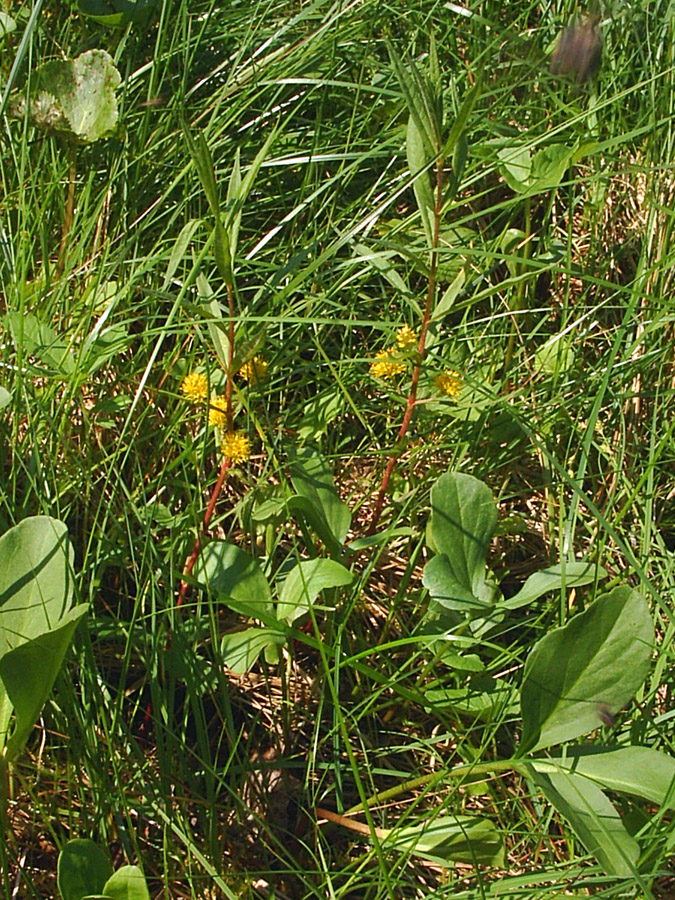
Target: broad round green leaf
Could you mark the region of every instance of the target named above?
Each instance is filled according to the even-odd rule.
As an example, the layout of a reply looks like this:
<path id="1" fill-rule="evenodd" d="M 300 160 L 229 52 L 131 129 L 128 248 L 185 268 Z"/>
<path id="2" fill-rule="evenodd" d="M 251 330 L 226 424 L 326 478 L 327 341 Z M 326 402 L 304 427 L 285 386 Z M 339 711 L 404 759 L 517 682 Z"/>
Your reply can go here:
<path id="1" fill-rule="evenodd" d="M 22 94 L 14 99 L 10 108 L 12 115 L 21 117 L 27 112 L 33 124 L 42 130 L 59 132 L 86 143 L 95 141 L 110 134 L 117 124 L 118 110 L 114 92 L 121 82 L 121 77 L 113 62 L 112 57 L 104 50 L 94 49 L 85 52 L 73 60 L 53 60 L 42 65 L 35 71 L 30 95 Z"/>
<path id="2" fill-rule="evenodd" d="M 261 652 L 271 646 L 281 646 L 287 641 L 285 633 L 273 628 L 253 627 L 244 630 L 226 634 L 223 638 L 221 644 L 221 656 L 223 664 L 236 674 L 244 674 L 251 669 L 257 660 Z"/>
<path id="3" fill-rule="evenodd" d="M 110 860 L 103 850 L 90 839 L 74 839 L 66 843 L 58 858 L 58 887 L 62 900 L 82 900 L 86 896 L 100 894 L 107 880 L 111 877 L 113 870 Z"/>
<path id="4" fill-rule="evenodd" d="M 268 617 L 273 611 L 272 599 L 268 582 L 257 560 L 233 544 L 222 541 L 213 541 L 203 549 L 197 567 L 197 577 L 201 581 L 224 602 L 246 616 L 263 618 Z"/>
<path id="5" fill-rule="evenodd" d="M 57 625 L 66 613 L 72 601 L 72 572 L 73 552 L 68 537 L 67 526 L 62 522 L 47 516 L 37 516 L 25 519 L 0 537 L 0 654 L 44 633 Z"/>
<path id="6" fill-rule="evenodd" d="M 14 760 L 22 749 L 49 695 L 76 627 L 87 612 L 89 607 L 83 604 L 72 609 L 49 631 L 21 644 L 0 657 L 0 679 L 14 710 L 14 728 L 6 745 L 5 758 L 9 761 Z"/>
<path id="7" fill-rule="evenodd" d="M 351 514 L 348 506 L 339 497 L 335 487 L 332 473 L 327 463 L 316 450 L 306 447 L 296 451 L 289 463 L 293 485 L 298 495 L 288 500 L 288 507 L 302 515 L 324 543 L 332 556 L 339 555 L 351 523 Z"/>
<path id="8" fill-rule="evenodd" d="M 118 900 L 151 900 L 143 872 L 136 866 L 128 865 L 120 868 L 109 878 L 103 888 L 103 895 Z"/>
<path id="9" fill-rule="evenodd" d="M 446 607 L 459 609 L 493 604 L 495 597 L 494 585 L 486 578 L 486 556 L 497 521 L 497 510 L 491 491 L 483 482 L 469 475 L 458 473 L 450 473 L 439 477 L 431 491 L 431 515 L 428 530 L 428 544 L 438 554 L 425 568 L 423 580 L 434 598 Z"/>
<path id="10" fill-rule="evenodd" d="M 601 705 L 615 713 L 630 701 L 644 681 L 648 672 L 654 636 L 654 629 L 647 602 L 629 587 L 618 587 L 597 600 L 582 613 L 575 616 L 563 627 L 553 630 L 535 645 L 526 660 L 521 691 L 521 705 L 523 720 L 521 752 L 542 748 L 570 740 L 597 729 L 601 723 L 598 711 Z"/>

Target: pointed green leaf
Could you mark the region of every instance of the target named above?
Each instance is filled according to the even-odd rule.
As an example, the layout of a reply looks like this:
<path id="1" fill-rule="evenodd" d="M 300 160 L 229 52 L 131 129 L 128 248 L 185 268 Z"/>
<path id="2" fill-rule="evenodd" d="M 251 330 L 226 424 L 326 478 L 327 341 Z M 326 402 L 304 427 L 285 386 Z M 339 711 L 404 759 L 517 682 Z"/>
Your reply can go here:
<path id="1" fill-rule="evenodd" d="M 235 545 L 222 541 L 213 541 L 203 549 L 197 567 L 197 577 L 203 583 L 223 602 L 245 615 L 256 618 L 266 618 L 273 614 L 273 607 L 271 593 L 267 580 L 257 560 Z"/>
<path id="2" fill-rule="evenodd" d="M 460 138 L 464 133 L 469 118 L 481 91 L 482 87 L 480 79 L 466 94 L 456 117 L 444 146 L 442 155 L 445 160 L 454 150 Z"/>
<path id="3" fill-rule="evenodd" d="M 260 169 L 278 135 L 278 131 L 273 130 L 268 136 L 265 142 L 256 155 L 243 178 L 241 176 L 238 157 L 235 158 L 235 164 L 228 189 L 228 207 L 226 219 L 226 225 L 232 258 L 236 257 L 236 251 L 238 243 L 238 236 L 243 208 L 257 178 Z"/>
<path id="4" fill-rule="evenodd" d="M 432 161 L 436 156 L 440 147 L 440 123 L 436 118 L 436 106 L 420 72 L 411 60 L 406 66 L 395 52 L 393 47 L 389 44 L 389 52 L 393 67 L 400 84 L 410 116 L 414 120 L 416 129 L 422 142 L 426 163 Z"/>
<path id="5" fill-rule="evenodd" d="M 433 247 L 434 233 L 435 206 L 429 171 L 427 167 L 429 160 L 425 148 L 425 143 L 415 119 L 411 116 L 408 123 L 407 132 L 407 156 L 411 175 L 414 179 L 413 187 L 427 242 L 429 248 Z"/>
<path id="6" fill-rule="evenodd" d="M 502 866 L 504 859 L 504 849 L 502 836 L 488 819 L 463 815 L 432 818 L 424 824 L 389 830 L 383 846 L 411 853 L 444 865 L 454 861 L 474 865 Z"/>
<path id="7" fill-rule="evenodd" d="M 226 322 L 223 319 L 220 304 L 215 298 L 209 282 L 205 275 L 201 271 L 197 277 L 196 282 L 199 295 L 204 301 L 204 311 L 207 317 L 207 327 L 213 348 L 223 370 L 227 373 L 230 362 L 230 345 Z"/>
<path id="8" fill-rule="evenodd" d="M 543 569 L 530 575 L 519 592 L 499 605 L 503 608 L 516 609 L 528 605 L 546 593 L 559 590 L 564 587 L 568 589 L 586 585 L 607 577 L 607 572 L 601 567 L 585 562 L 573 562 L 557 565 Z"/>
<path id="9" fill-rule="evenodd" d="M 122 867 L 113 873 L 104 886 L 102 894 L 114 900 L 151 900 L 143 872 L 136 866 L 128 865 Z"/>
<path id="10" fill-rule="evenodd" d="M 639 855 L 639 846 L 626 830 L 616 809 L 605 795 L 591 780 L 572 774 L 546 774 L 530 769 L 532 779 L 540 788 L 549 801 L 569 823 L 590 854 L 594 855 L 607 874 L 616 877 L 628 877 L 635 874 L 635 868 Z"/>
<path id="11" fill-rule="evenodd" d="M 335 488 L 332 473 L 325 460 L 312 447 L 303 447 L 295 452 L 294 458 L 289 463 L 293 485 L 297 493 L 297 497 L 291 497 L 288 501 L 289 508 L 301 513 L 323 542 L 332 556 L 340 554 L 351 523 L 351 514 L 349 508 L 339 497 Z"/>
<path id="12" fill-rule="evenodd" d="M 277 618 L 286 620 L 290 624 L 306 612 L 322 591 L 328 588 L 350 584 L 353 576 L 345 567 L 333 560 L 320 558 L 301 561 L 292 569 L 284 580 L 277 605 Z"/>
<path id="13" fill-rule="evenodd" d="M 58 887 L 62 900 L 81 900 L 87 895 L 100 894 L 106 882 L 113 872 L 110 860 L 103 850 L 90 839 L 74 839 L 67 842 L 59 855 L 57 871 Z"/>
<path id="14" fill-rule="evenodd" d="M 653 749 L 641 746 L 613 748 L 581 746 L 568 748 L 565 758 L 549 758 L 529 761 L 536 771 L 546 774 L 555 773 L 574 773 L 587 778 L 607 789 L 636 795 L 654 803 L 675 810 L 675 758 Z"/>
<path id="15" fill-rule="evenodd" d="M 228 235 L 223 225 L 220 212 L 220 204 L 213 160 L 205 137 L 201 132 L 196 141 L 189 132 L 188 128 L 184 126 L 184 136 L 204 190 L 213 217 L 214 237 L 214 255 L 220 276 L 226 285 L 232 286 L 233 282 L 232 261 L 232 254 Z"/>
<path id="16" fill-rule="evenodd" d="M 285 632 L 273 628 L 253 627 L 241 631 L 229 633 L 224 636 L 221 643 L 221 655 L 222 661 L 229 669 L 238 674 L 244 674 L 250 670 L 257 660 L 261 652 L 271 646 L 280 646 L 287 642 Z"/>
<path id="17" fill-rule="evenodd" d="M 644 681 L 648 672 L 654 636 L 654 629 L 648 606 L 644 598 L 628 587 L 618 587 L 597 600 L 582 613 L 575 616 L 564 626 L 549 633 L 534 646 L 526 661 L 521 690 L 523 725 L 521 752 L 542 748 L 573 739 L 598 728 L 598 704 L 604 704 L 614 713 L 630 701 Z"/>

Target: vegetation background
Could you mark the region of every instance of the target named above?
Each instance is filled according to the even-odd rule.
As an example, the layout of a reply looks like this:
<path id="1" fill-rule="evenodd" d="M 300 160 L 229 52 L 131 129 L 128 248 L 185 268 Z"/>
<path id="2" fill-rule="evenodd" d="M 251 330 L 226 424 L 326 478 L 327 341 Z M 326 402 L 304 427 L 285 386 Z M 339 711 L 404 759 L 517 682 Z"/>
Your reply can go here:
<path id="1" fill-rule="evenodd" d="M 596 738 L 672 751 L 672 604 L 675 585 L 673 259 L 673 3 L 669 0 L 615 0 L 600 9 L 604 59 L 597 80 L 579 86 L 549 74 L 549 58 L 561 29 L 580 11 L 569 2 L 392 0 L 227 2 L 170 0 L 114 30 L 61 3 L 45 3 L 4 5 L 19 27 L 1 40 L 3 102 L 45 61 L 105 48 L 120 71 L 119 124 L 113 136 L 76 150 L 21 119 L 3 119 L 0 212 L 0 279 L 4 312 L 50 325 L 61 342 L 39 355 L 3 318 L 2 382 L 13 396 L 1 419 L 0 531 L 33 514 L 52 515 L 66 521 L 75 550 L 78 592 L 91 611 L 12 781 L 11 832 L 2 838 L 4 897 L 53 897 L 57 854 L 69 837 L 90 837 L 111 851 L 114 862 L 140 861 L 154 896 L 219 897 L 673 897 L 675 882 L 667 872 L 675 835 L 670 815 L 639 805 L 621 807 L 635 833 L 642 831 L 642 879 L 609 878 L 524 778 L 497 773 L 435 783 L 372 808 L 372 825 L 420 821 L 428 808 L 484 814 L 504 833 L 505 867 L 440 866 L 381 846 L 339 825 L 317 826 L 316 808 L 344 811 L 369 796 L 449 763 L 481 764 L 513 755 L 520 722 L 511 702 L 482 709 L 424 703 L 425 691 L 463 686 L 468 673 L 434 658 L 420 639 L 429 601 L 421 580 L 431 484 L 445 471 L 462 471 L 484 480 L 499 501 L 499 521 L 488 563 L 507 597 L 541 567 L 583 555 L 650 597 L 658 634 L 652 674 L 632 705 L 599 723 Z M 212 212 L 185 132 L 208 145 L 222 204 L 238 154 L 244 174 L 270 135 L 274 136 L 243 207 L 235 265 L 236 346 L 269 364 L 259 383 L 234 382 L 236 425 L 251 441 L 252 457 L 229 469 L 208 530 L 260 558 L 270 575 L 318 550 L 310 534 L 268 507 L 288 479 L 288 456 L 297 446 L 318 446 L 352 515 L 350 539 L 366 536 L 387 458 L 396 449 L 397 460 L 379 525 L 389 533 L 351 558 L 355 582 L 316 610 L 275 666 L 261 658 L 246 675 L 227 671 L 220 642 L 243 618 L 193 583 L 178 604 L 182 577 L 221 466 L 204 410 L 190 406 L 179 391 L 184 375 L 199 369 L 218 391 L 226 382 L 213 342 L 214 299 L 227 320 L 228 293 L 212 253 Z M 418 333 L 430 277 L 406 152 L 408 108 L 392 56 L 427 70 L 434 41 L 441 75 L 446 135 L 471 88 L 477 93 L 464 129 L 466 156 L 455 195 L 442 208 L 437 295 L 460 283 L 435 327 L 420 373 L 420 400 L 405 442 L 395 444 L 410 385 L 410 365 L 392 378 L 374 378 L 369 366 L 405 324 Z M 581 603 L 572 591 L 523 609 L 492 642 L 485 677 L 519 679 L 527 651 Z M 518 146 L 528 155 L 562 144 L 576 152 L 546 189 L 518 191 L 503 148 Z M 459 373 L 460 395 L 440 397 L 433 378 L 445 369 Z"/>

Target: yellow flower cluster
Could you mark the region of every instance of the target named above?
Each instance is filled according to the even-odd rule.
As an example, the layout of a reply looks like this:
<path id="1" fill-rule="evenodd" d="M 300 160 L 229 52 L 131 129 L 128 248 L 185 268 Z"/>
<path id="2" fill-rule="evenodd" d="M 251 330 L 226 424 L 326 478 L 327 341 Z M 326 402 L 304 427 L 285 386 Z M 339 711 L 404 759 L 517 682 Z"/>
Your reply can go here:
<path id="1" fill-rule="evenodd" d="M 402 373 L 406 370 L 406 357 L 401 358 L 401 354 L 408 354 L 418 345 L 418 336 L 410 326 L 404 325 L 396 333 L 396 346 L 379 351 L 370 367 L 370 372 L 374 377 L 381 378 L 393 377 Z"/>
<path id="2" fill-rule="evenodd" d="M 269 363 L 261 357 L 256 355 L 249 360 L 240 368 L 239 373 L 243 378 L 251 384 L 257 383 L 265 379 Z"/>
<path id="3" fill-rule="evenodd" d="M 228 419 L 228 406 L 227 397 L 214 392 L 208 398 L 208 379 L 203 373 L 190 373 L 181 382 L 180 390 L 183 396 L 195 405 L 208 404 L 208 424 L 216 429 L 216 440 L 220 442 L 220 450 L 223 456 L 235 464 L 250 459 L 251 449 L 249 439 L 241 432 L 225 431 L 231 423 Z M 239 372 L 250 384 L 263 379 L 269 364 L 257 355 L 247 362 Z"/>
<path id="4" fill-rule="evenodd" d="M 210 401 L 208 417 L 208 424 L 215 427 L 224 427 L 226 423 L 226 418 L 227 404 L 225 396 L 213 394 Z"/>
<path id="5" fill-rule="evenodd" d="M 440 393 L 454 400 L 458 400 L 461 394 L 462 386 L 461 378 L 459 372 L 453 369 L 448 369 L 435 377 L 435 383 L 437 388 Z"/>
<path id="6" fill-rule="evenodd" d="M 205 402 L 208 396 L 208 378 L 202 373 L 191 373 L 183 379 L 180 389 L 185 398 L 196 404 Z"/>
<path id="7" fill-rule="evenodd" d="M 405 371 L 406 367 L 405 363 L 391 358 L 391 351 L 387 349 L 383 349 L 376 354 L 374 362 L 370 365 L 370 372 L 374 377 L 383 378 L 393 377 Z"/>
<path id="8" fill-rule="evenodd" d="M 396 342 L 399 349 L 404 351 L 412 349 L 416 347 L 419 340 L 418 336 L 410 326 L 404 324 L 398 331 L 396 337 Z"/>
<path id="9" fill-rule="evenodd" d="M 228 458 L 234 463 L 242 462 L 249 459 L 251 453 L 249 440 L 244 434 L 237 432 L 229 432 L 224 435 L 220 448 L 224 457 Z"/>

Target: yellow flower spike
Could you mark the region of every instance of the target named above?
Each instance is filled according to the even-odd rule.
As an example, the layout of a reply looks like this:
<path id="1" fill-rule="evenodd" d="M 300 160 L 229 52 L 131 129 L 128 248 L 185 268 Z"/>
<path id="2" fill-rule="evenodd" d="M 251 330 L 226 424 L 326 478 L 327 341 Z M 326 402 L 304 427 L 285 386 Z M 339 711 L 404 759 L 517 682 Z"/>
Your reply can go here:
<path id="1" fill-rule="evenodd" d="M 453 369 L 447 369 L 444 373 L 440 374 L 435 377 L 435 383 L 437 388 L 440 393 L 456 401 L 460 398 L 462 387 L 462 382 L 459 372 Z"/>
<path id="2" fill-rule="evenodd" d="M 234 463 L 241 462 L 250 459 L 250 442 L 246 436 L 237 432 L 227 432 L 223 438 L 220 449 L 224 457 L 228 458 Z"/>
<path id="3" fill-rule="evenodd" d="M 397 331 L 396 338 L 396 342 L 399 349 L 404 351 L 415 348 L 418 344 L 419 340 L 418 336 L 410 326 L 404 325 Z"/>
<path id="4" fill-rule="evenodd" d="M 210 401 L 208 417 L 208 424 L 217 427 L 223 427 L 226 423 L 226 412 L 227 406 L 225 396 L 213 394 Z"/>
<path id="5" fill-rule="evenodd" d="M 405 363 L 393 359 L 391 355 L 391 350 L 384 349 L 375 354 L 375 360 L 370 367 L 370 372 L 374 377 L 383 378 L 391 377 L 400 374 L 406 370 Z"/>
<path id="6" fill-rule="evenodd" d="M 249 360 L 240 368 L 239 373 L 243 379 L 247 381 L 251 384 L 257 383 L 265 379 L 269 363 L 259 356 L 254 356 Z"/>
<path id="7" fill-rule="evenodd" d="M 181 384 L 180 390 L 186 399 L 196 404 L 205 402 L 208 396 L 208 378 L 202 373 L 191 373 L 184 378 Z"/>

